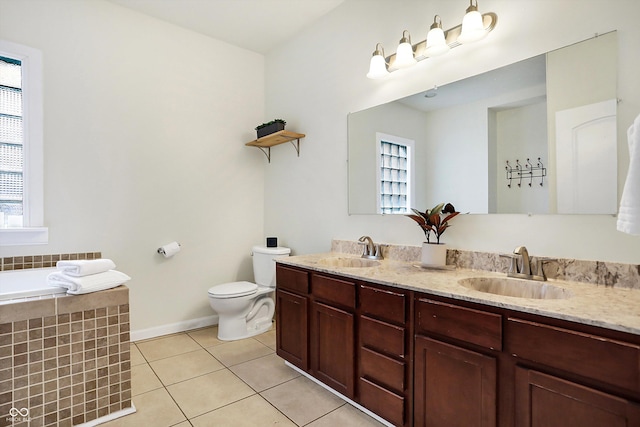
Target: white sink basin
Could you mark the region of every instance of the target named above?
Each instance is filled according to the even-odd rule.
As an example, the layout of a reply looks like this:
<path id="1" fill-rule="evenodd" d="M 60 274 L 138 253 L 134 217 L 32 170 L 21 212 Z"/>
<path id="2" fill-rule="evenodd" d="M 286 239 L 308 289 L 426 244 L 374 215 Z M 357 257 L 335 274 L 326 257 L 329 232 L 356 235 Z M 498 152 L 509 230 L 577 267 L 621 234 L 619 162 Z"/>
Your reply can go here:
<path id="1" fill-rule="evenodd" d="M 475 278 L 460 279 L 458 283 L 467 288 L 482 292 L 512 297 L 536 299 L 566 299 L 572 296 L 571 292 L 563 288 L 543 282 L 533 281 L 506 277 L 502 278 L 492 278 L 479 277 Z"/>
<path id="2" fill-rule="evenodd" d="M 330 267 L 351 267 L 355 268 L 368 267 L 372 267 L 380 265 L 379 261 L 368 259 L 360 258 L 334 257 L 327 258 L 319 259 L 318 264 Z"/>

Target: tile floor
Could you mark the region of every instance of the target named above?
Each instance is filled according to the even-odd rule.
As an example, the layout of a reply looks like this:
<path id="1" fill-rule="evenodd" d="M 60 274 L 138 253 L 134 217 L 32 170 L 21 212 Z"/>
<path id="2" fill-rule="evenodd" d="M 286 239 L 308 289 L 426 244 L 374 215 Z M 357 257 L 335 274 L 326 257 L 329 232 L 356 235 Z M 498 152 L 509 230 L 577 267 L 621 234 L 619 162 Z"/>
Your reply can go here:
<path id="1" fill-rule="evenodd" d="M 101 425 L 107 427 L 133 426 L 158 427 L 224 427 L 287 426 L 332 427 L 336 426 L 381 427 L 380 423 L 332 394 L 285 365 L 283 360 L 275 354 L 275 329 L 256 337 L 229 342 L 217 340 L 217 326 L 131 343 L 132 381 L 132 400 L 138 412 Z"/>

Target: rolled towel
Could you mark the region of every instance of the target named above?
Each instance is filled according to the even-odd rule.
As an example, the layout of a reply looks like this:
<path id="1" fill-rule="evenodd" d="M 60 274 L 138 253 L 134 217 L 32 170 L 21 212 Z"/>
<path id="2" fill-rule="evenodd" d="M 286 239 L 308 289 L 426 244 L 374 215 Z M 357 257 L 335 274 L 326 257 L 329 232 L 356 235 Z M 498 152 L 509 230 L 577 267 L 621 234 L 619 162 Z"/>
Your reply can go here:
<path id="1" fill-rule="evenodd" d="M 127 274 L 114 270 L 110 270 L 105 272 L 80 277 L 74 276 L 70 276 L 61 271 L 54 272 L 48 275 L 47 282 L 50 286 L 66 288 L 68 294 L 77 295 L 109 289 L 123 284 L 131 279 Z"/>
<path id="2" fill-rule="evenodd" d="M 105 272 L 114 269 L 116 266 L 112 260 L 108 259 L 97 259 L 93 260 L 72 260 L 58 261 L 55 266 L 66 274 L 70 276 L 78 277 Z"/>

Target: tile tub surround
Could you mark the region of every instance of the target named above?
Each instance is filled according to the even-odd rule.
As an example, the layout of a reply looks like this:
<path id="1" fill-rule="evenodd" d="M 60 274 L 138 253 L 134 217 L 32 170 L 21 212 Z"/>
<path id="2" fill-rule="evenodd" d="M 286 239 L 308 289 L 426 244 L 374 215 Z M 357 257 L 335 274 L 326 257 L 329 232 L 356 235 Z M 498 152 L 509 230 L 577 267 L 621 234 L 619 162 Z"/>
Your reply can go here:
<path id="1" fill-rule="evenodd" d="M 131 380 L 129 324 L 129 295 L 126 285 L 107 290 L 78 296 L 63 295 L 58 297 L 5 304 L 0 306 L 0 426 L 10 425 L 49 426 L 70 426 L 87 422 L 131 408 Z M 29 422 L 12 422 L 9 415 L 11 408 L 27 408 Z"/>
<path id="2" fill-rule="evenodd" d="M 388 255 L 378 266 L 361 268 L 347 267 L 330 267 L 318 263 L 322 258 L 334 256 L 359 256 L 361 252 L 334 252 L 322 254 L 302 255 L 275 260 L 280 264 L 309 268 L 322 272 L 338 274 L 355 279 L 360 279 L 383 285 L 418 291 L 456 299 L 554 318 L 636 334 L 640 334 L 640 317 L 636 313 L 640 306 L 640 290 L 608 286 L 599 286 L 589 283 L 553 279 L 548 283 L 564 288 L 573 295 L 566 299 L 544 300 L 510 297 L 481 292 L 459 285 L 458 280 L 474 277 L 482 277 L 505 278 L 505 273 L 458 267 L 454 270 L 438 270 L 419 268 L 419 261 L 403 261 L 395 260 L 392 252 L 395 248 L 387 247 Z M 399 249 L 402 254 L 407 254 L 414 249 Z"/>
<path id="3" fill-rule="evenodd" d="M 549 279 L 583 282 L 610 287 L 640 289 L 640 265 L 608 262 L 567 259 L 553 259 L 545 263 L 544 270 Z M 510 261 L 496 253 L 477 252 L 452 249 L 448 249 L 447 258 L 447 264 L 454 265 L 459 268 L 507 273 Z M 382 249 L 384 257 L 393 260 L 409 262 L 420 262 L 421 246 L 388 245 Z M 333 240 L 331 251 L 356 255 L 362 255 L 362 246 L 353 241 L 341 240 Z M 545 256 L 542 254 L 530 254 L 530 256 Z"/>
<path id="4" fill-rule="evenodd" d="M 8 257 L 0 258 L 0 271 L 19 270 L 23 269 L 56 267 L 57 261 L 63 260 L 89 260 L 102 258 L 101 252 L 83 252 L 81 253 L 51 254 L 45 255 L 35 255 Z"/>

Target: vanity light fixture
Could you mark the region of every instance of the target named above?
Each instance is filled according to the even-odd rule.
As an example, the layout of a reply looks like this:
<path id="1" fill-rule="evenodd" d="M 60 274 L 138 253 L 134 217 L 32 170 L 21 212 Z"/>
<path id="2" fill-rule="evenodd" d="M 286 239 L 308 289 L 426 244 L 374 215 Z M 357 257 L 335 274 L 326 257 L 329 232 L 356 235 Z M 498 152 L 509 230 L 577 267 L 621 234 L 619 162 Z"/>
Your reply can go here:
<path id="1" fill-rule="evenodd" d="M 470 6 L 466 9 L 466 13 L 463 19 L 462 24 L 461 33 L 457 39 L 461 43 L 468 43 L 480 40 L 485 37 L 487 33 L 484 28 L 483 19 L 482 15 L 478 11 L 477 0 L 476 1 L 474 6 L 473 1 L 475 0 L 470 0 Z"/>
<path id="2" fill-rule="evenodd" d="M 479 14 L 477 0 L 470 0 L 470 6 L 466 9 L 466 13 L 461 24 L 444 31 L 442 27 L 442 21 L 439 15 L 435 15 L 434 19 L 426 38 L 412 46 L 409 30 L 404 30 L 396 53 L 384 58 L 384 51 L 380 43 L 377 44 L 370 63 L 370 67 L 367 77 L 373 79 L 380 79 L 385 77 L 395 70 L 409 67 L 425 59 L 443 54 L 464 43 L 470 43 L 486 37 L 495 27 L 497 23 L 497 15 L 492 12 Z"/>
<path id="3" fill-rule="evenodd" d="M 429 57 L 433 57 L 441 55 L 447 53 L 450 49 L 446 42 L 445 36 L 444 32 L 442 28 L 442 23 L 441 19 L 439 15 L 435 15 L 434 22 L 431 26 L 429 31 L 427 35 L 426 42 L 425 54 Z"/>
<path id="4" fill-rule="evenodd" d="M 416 64 L 417 62 L 414 56 L 414 52 L 413 47 L 411 43 L 411 38 L 409 32 L 406 30 L 404 30 L 397 49 L 396 54 L 395 64 L 396 68 L 407 68 L 412 66 Z"/>
<path id="5" fill-rule="evenodd" d="M 389 74 L 387 67 L 386 60 L 384 54 L 384 50 L 380 43 L 378 43 L 373 54 L 371 59 L 370 64 L 369 72 L 367 73 L 367 77 L 373 79 L 377 79 L 385 77 Z"/>

